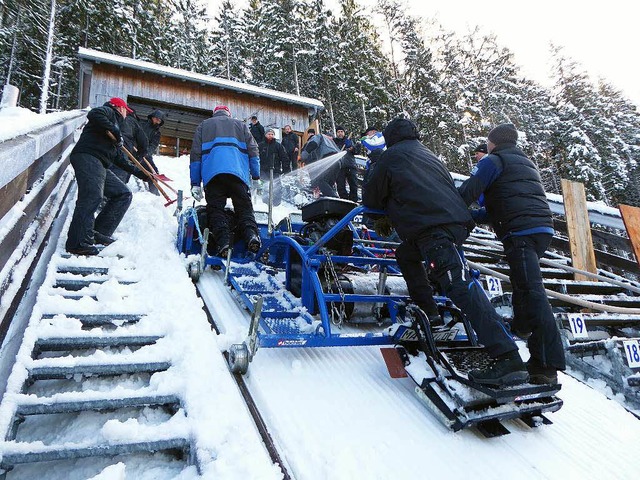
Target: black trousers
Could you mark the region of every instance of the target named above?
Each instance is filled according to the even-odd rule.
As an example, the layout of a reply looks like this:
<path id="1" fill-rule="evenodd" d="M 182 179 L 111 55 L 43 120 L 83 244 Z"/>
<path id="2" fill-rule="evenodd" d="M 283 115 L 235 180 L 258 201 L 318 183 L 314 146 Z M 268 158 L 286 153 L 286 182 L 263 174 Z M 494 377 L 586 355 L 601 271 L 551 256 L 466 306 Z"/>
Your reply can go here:
<path id="1" fill-rule="evenodd" d="M 338 193 L 340 198 L 350 200 L 356 202 L 358 201 L 358 183 L 356 167 L 342 167 L 336 179 Z M 349 187 L 349 192 L 347 192 L 346 185 L 347 183 Z"/>
<path id="2" fill-rule="evenodd" d="M 123 218 L 132 200 L 132 193 L 122 181 L 110 170 L 105 168 L 99 159 L 89 154 L 83 153 L 77 153 L 70 156 L 70 162 L 74 170 L 78 187 L 78 195 L 75 208 L 69 229 L 66 245 L 66 250 L 75 249 L 94 244 L 94 230 L 106 236 L 111 236 Z M 94 215 L 105 197 L 106 201 L 97 217 Z"/>
<path id="3" fill-rule="evenodd" d="M 231 235 L 228 217 L 225 213 L 225 207 L 228 197 L 232 200 L 238 231 L 246 241 L 250 236 L 259 234 L 254 214 L 249 188 L 240 178 L 231 174 L 219 174 L 209 181 L 205 187 L 205 195 L 208 226 L 218 249 L 231 241 Z"/>
<path id="4" fill-rule="evenodd" d="M 523 236 L 514 236 L 506 238 L 503 243 L 507 261 L 510 267 L 510 278 L 513 291 L 512 300 L 514 313 L 513 330 L 532 333 L 528 340 L 528 346 L 531 356 L 530 362 L 543 367 L 552 367 L 563 371 L 566 367 L 564 351 L 558 327 L 552 309 L 545 292 L 540 269 L 539 260 L 549 246 L 552 238 L 552 234 L 535 234 Z"/>
<path id="5" fill-rule="evenodd" d="M 404 242 L 397 250 L 398 263 L 409 288 L 409 292 L 414 301 L 419 302 L 415 296 L 424 301 L 432 292 L 427 276 L 427 272 L 422 263 L 424 259 L 428 267 L 431 278 L 437 283 L 440 290 L 449 297 L 468 319 L 477 335 L 479 342 L 484 345 L 488 353 L 493 357 L 518 349 L 516 345 L 479 283 L 471 278 L 466 263 L 458 249 L 468 234 L 463 226 L 453 226 L 449 228 L 440 228 L 432 229 L 411 242 Z"/>

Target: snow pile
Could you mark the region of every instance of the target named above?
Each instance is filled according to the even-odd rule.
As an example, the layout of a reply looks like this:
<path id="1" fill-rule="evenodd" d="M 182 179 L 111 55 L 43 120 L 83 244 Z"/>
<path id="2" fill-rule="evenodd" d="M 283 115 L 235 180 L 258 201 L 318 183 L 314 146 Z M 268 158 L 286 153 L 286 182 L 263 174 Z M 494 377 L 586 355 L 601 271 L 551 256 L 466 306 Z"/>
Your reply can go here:
<path id="1" fill-rule="evenodd" d="M 6 107 L 0 110 L 0 142 L 2 142 L 43 128 L 78 115 L 78 110 L 58 112 L 47 114 L 38 114 L 28 109 L 20 107 Z"/>

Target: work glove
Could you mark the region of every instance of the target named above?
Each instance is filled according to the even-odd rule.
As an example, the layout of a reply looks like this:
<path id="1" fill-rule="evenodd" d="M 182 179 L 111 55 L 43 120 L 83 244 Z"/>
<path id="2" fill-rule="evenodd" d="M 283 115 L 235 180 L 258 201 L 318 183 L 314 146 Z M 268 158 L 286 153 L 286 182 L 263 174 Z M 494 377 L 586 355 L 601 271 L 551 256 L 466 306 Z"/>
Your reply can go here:
<path id="1" fill-rule="evenodd" d="M 259 179 L 252 179 L 252 186 L 255 191 L 260 194 L 262 193 L 263 185 L 263 184 L 262 180 L 258 178 Z"/>
<path id="2" fill-rule="evenodd" d="M 197 201 L 201 201 L 204 197 L 203 196 L 202 188 L 199 186 L 192 186 L 191 189 L 191 194 L 193 198 Z"/>
<path id="3" fill-rule="evenodd" d="M 375 221 L 374 226 L 375 232 L 382 237 L 389 237 L 393 231 L 393 227 L 391 222 L 388 216 L 383 216 Z"/>
<path id="4" fill-rule="evenodd" d="M 120 150 L 124 145 L 124 141 L 122 136 L 120 135 L 121 136 L 116 136 L 117 140 L 116 141 L 116 145 Z"/>

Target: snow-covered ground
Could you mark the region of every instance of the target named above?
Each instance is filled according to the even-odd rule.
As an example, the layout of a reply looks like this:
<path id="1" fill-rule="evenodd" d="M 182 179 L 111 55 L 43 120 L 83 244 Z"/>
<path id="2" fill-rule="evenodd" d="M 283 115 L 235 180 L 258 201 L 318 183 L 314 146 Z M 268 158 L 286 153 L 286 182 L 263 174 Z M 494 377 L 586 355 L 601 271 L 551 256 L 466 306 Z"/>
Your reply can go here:
<path id="1" fill-rule="evenodd" d="M 259 349 L 245 380 L 294 479 L 491 478 L 636 479 L 640 465 L 636 451 L 640 442 L 640 422 L 626 410 L 597 391 L 569 377 L 561 375 L 563 409 L 548 416 L 555 424 L 531 429 L 515 421 L 506 423 L 512 434 L 488 440 L 473 430 L 454 433 L 448 431 L 416 397 L 411 379 L 390 379 L 377 347 L 307 349 Z M 52 287 L 57 266 L 70 261 L 54 255 L 8 389 L 18 392 L 28 367 L 39 361 L 29 356 L 37 335 L 82 335 L 78 321 L 61 315 L 48 322 L 39 321 L 43 312 L 147 312 L 141 323 L 126 328 L 125 333 L 163 335 L 158 344 L 130 352 L 97 353 L 79 358 L 61 358 L 64 363 L 169 360 L 173 365 L 168 371 L 154 374 L 146 385 L 130 384 L 125 390 L 149 393 L 177 393 L 183 400 L 187 414 L 169 418 L 148 412 L 135 419 L 119 416 L 99 418 L 94 413 L 31 431 L 46 443 L 133 440 L 156 435 L 186 434 L 195 440 L 206 478 L 249 479 L 281 479 L 280 470 L 272 464 L 220 352 L 228 345 L 243 340 L 249 315 L 234 300 L 217 272 L 206 271 L 200 284 L 213 315 L 224 330 L 220 336 L 211 331 L 200 300 L 185 270 L 185 259 L 174 250 L 176 223 L 172 206 L 164 208 L 162 198 L 140 191 L 115 235 L 118 241 L 104 250 L 100 259 L 73 259 L 77 266 L 97 261 L 110 268 L 112 279 L 85 292 L 98 299 L 68 300 Z M 148 461 L 127 462 L 126 458 L 78 462 L 73 478 L 126 479 L 196 478 L 195 468 L 164 461 L 157 454 Z M 157 157 L 159 170 L 172 179 L 174 188 L 189 191 L 188 158 Z M 65 393 L 65 399 L 84 398 L 106 392 L 118 395 L 123 387 L 90 381 Z M 12 472 L 10 478 L 70 478 L 40 464 Z M 0 406 L 0 430 L 6 429 L 15 400 L 29 401 L 14 393 Z M 282 205 L 275 210 L 276 221 L 293 209 Z M 57 251 L 62 253 L 63 237 Z"/>
<path id="2" fill-rule="evenodd" d="M 411 379 L 390 379 L 377 347 L 293 349 L 260 349 L 253 361 L 245 378 L 293 477 L 301 479 L 351 478 L 382 479 L 409 478 L 482 478 L 493 479 L 532 478 L 585 478 L 636 479 L 640 462 L 637 457 L 637 446 L 640 439 L 640 421 L 617 403 L 608 399 L 600 392 L 566 375 L 561 375 L 563 407 L 559 412 L 547 415 L 555 424 L 531 429 L 516 421 L 507 422 L 511 435 L 488 440 L 473 430 L 453 433 L 446 429 L 418 399 Z M 248 327 L 248 313 L 235 302 L 218 272 L 206 271 L 200 281 L 200 288 L 213 316 L 223 330 L 218 342 L 220 346 L 243 341 Z M 177 159 L 162 159 L 157 163 L 163 172 L 188 189 L 188 159 L 184 157 Z M 529 356 L 526 347 L 520 342 L 523 358 Z"/>

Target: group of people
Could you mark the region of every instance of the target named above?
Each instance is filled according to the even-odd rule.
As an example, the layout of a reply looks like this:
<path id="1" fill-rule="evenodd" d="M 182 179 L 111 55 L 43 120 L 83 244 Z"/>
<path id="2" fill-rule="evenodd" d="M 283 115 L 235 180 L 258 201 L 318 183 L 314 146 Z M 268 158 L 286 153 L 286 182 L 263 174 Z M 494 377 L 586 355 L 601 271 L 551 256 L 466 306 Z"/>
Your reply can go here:
<path id="1" fill-rule="evenodd" d="M 434 281 L 441 292 L 451 298 L 469 320 L 480 341 L 494 360 L 489 366 L 469 371 L 469 378 L 476 382 L 496 387 L 519 384 L 528 381 L 535 384 L 557 384 L 557 372 L 566 368 L 564 353 L 559 331 L 544 289 L 539 262 L 553 236 L 552 217 L 537 168 L 517 145 L 518 133 L 513 124 L 500 124 L 489 132 L 486 145 L 477 147 L 478 162 L 468 179 L 457 189 L 450 174 L 436 155 L 421 143 L 417 126 L 406 118 L 397 118 L 388 124 L 383 133 L 387 149 L 381 154 L 377 154 L 363 187 L 363 203 L 367 206 L 385 211 L 402 242 L 396 251 L 396 260 L 407 283 L 410 298 L 430 316 L 438 315 L 430 279 Z M 513 319 L 510 330 L 523 338 L 528 338 L 530 358 L 526 364 L 522 361 L 516 344 L 479 284 L 470 274 L 462 252 L 462 244 L 476 223 L 486 222 L 492 225 L 504 247 L 506 259 L 510 267 L 510 279 L 513 290 Z M 474 202 L 479 202 L 481 209 L 468 210 Z"/>
<path id="2" fill-rule="evenodd" d="M 539 262 L 553 236 L 552 218 L 537 168 L 517 145 L 518 133 L 513 124 L 499 124 L 488 133 L 486 145 L 479 145 L 474 152 L 478 161 L 469 178 L 458 189 L 442 161 L 421 142 L 417 125 L 405 118 L 395 118 L 380 132 L 370 127 L 361 142 L 370 160 L 363 188 L 363 205 L 385 211 L 401 242 L 396 251 L 397 262 L 406 281 L 411 299 L 431 318 L 438 317 L 431 281 L 460 308 L 469 320 L 480 341 L 494 360 L 489 366 L 469 371 L 470 380 L 495 387 L 528 382 L 541 384 L 557 382 L 557 372 L 566 368 L 560 335 L 543 286 Z M 261 244 L 250 193 L 252 181 L 296 169 L 299 151 L 302 162 L 309 164 L 345 150 L 352 155 L 354 146 L 339 126 L 335 139 L 312 131 L 305 146 L 300 150 L 297 137 L 286 125 L 282 144 L 276 141 L 273 129 L 264 129 L 254 116 L 250 127 L 233 117 L 229 108 L 220 104 L 196 129 L 190 155 L 191 194 L 197 201 L 206 198 L 207 222 L 213 237 L 213 253 L 225 257 L 232 240 L 226 205 L 228 197 L 233 201 L 237 230 L 251 252 L 259 251 Z M 145 173 L 125 160 L 120 147 L 125 144 L 146 160 L 154 147 L 154 135 L 165 118 L 161 111 L 151 113 L 147 126 L 125 122 L 132 111 L 122 99 L 116 98 L 88 112 L 88 123 L 70 156 L 78 183 L 78 197 L 65 248 L 72 254 L 97 255 L 96 243 L 107 244 L 131 202 L 131 194 L 112 163 L 129 175 L 145 178 Z M 530 360 L 525 364 L 510 333 L 490 303 L 481 286 L 470 274 L 461 247 L 476 223 L 489 222 L 503 244 L 513 290 L 513 332 L 528 340 Z M 333 163 L 312 176 L 312 184 L 326 196 L 336 196 L 334 186 L 339 177 L 348 185 L 350 198 L 357 201 L 357 185 L 351 176 L 350 163 Z M 98 216 L 94 218 L 103 198 L 107 198 Z M 469 209 L 476 202 L 481 208 Z"/>
<path id="3" fill-rule="evenodd" d="M 78 187 L 78 195 L 65 247 L 67 252 L 78 255 L 97 255 L 99 251 L 95 244 L 108 245 L 115 241 L 111 236 L 120 223 L 132 200 L 132 193 L 126 185 L 131 175 L 149 182 L 149 176 L 124 156 L 123 147 L 136 157 L 146 172 L 157 173 L 157 169 L 153 161 L 153 154 L 160 143 L 160 128 L 163 124 L 166 115 L 160 110 L 153 111 L 145 121 L 140 121 L 132 110 L 122 98 L 113 97 L 101 107 L 91 109 L 87 115 L 88 122 L 70 155 L 70 162 L 74 170 Z"/>

